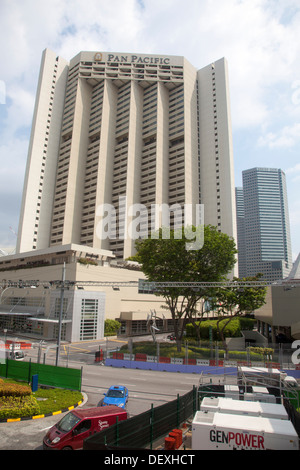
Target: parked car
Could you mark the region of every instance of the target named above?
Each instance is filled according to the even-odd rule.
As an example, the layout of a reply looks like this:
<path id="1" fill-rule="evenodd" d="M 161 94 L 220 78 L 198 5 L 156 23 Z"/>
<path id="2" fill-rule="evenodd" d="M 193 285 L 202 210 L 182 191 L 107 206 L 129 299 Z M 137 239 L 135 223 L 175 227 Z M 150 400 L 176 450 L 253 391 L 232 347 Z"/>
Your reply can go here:
<path id="1" fill-rule="evenodd" d="M 19 360 L 24 360 L 25 356 L 24 352 L 22 351 L 14 351 L 16 352 L 11 352 L 9 353 L 9 357 L 10 359 Z"/>
<path id="2" fill-rule="evenodd" d="M 108 406 L 106 407 L 97 407 L 86 409 L 77 409 L 73 410 L 67 414 L 56 424 L 48 431 L 43 440 L 43 448 L 48 450 L 52 449 L 65 450 L 75 450 L 83 448 L 83 442 L 85 439 L 93 434 L 101 431 L 116 423 L 117 416 L 119 421 L 127 419 L 127 412 L 116 406 Z"/>
<path id="3" fill-rule="evenodd" d="M 104 395 L 104 398 L 101 403 L 102 406 L 114 405 L 119 407 L 125 409 L 128 399 L 128 390 L 125 386 L 119 385 L 120 386 L 112 385 Z"/>
<path id="4" fill-rule="evenodd" d="M 167 336 L 167 340 L 168 339 L 173 341 L 176 340 L 176 336 L 173 334 L 171 334 Z"/>

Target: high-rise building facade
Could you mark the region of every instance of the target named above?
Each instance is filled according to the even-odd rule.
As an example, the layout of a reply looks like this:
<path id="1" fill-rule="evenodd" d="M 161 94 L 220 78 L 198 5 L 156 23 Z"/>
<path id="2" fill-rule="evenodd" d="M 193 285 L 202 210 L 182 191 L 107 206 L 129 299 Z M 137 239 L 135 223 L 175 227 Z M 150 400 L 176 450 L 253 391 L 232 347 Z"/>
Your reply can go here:
<path id="1" fill-rule="evenodd" d="M 266 280 L 273 281 L 287 277 L 292 267 L 292 257 L 288 203 L 285 174 L 282 170 L 270 168 L 255 168 L 243 171 L 243 188 L 236 188 L 237 218 L 237 224 L 239 259 L 239 277 L 253 276 L 261 272 Z"/>
<path id="2" fill-rule="evenodd" d="M 126 258 L 134 253 L 134 239 L 130 231 L 135 226 L 134 209 L 144 208 L 147 213 L 146 231 L 162 225 L 161 214 L 156 207 L 179 205 L 192 207 L 192 223 L 196 224 L 196 206 L 204 204 L 204 223 L 217 226 L 219 230 L 236 238 L 236 224 L 231 127 L 227 64 L 224 58 L 197 71 L 184 57 L 122 53 L 81 52 L 69 62 L 47 49 L 43 52 L 25 178 L 17 245 L 17 254 L 71 243 L 113 251 L 117 258 Z M 108 236 L 103 236 L 103 227 L 109 207 L 113 207 Z"/>
<path id="3" fill-rule="evenodd" d="M 244 197 L 244 192 L 242 187 L 235 188 L 236 204 L 237 229 L 237 237 L 238 259 L 238 271 L 240 277 L 247 277 L 246 251 L 245 228 L 245 220 Z"/>

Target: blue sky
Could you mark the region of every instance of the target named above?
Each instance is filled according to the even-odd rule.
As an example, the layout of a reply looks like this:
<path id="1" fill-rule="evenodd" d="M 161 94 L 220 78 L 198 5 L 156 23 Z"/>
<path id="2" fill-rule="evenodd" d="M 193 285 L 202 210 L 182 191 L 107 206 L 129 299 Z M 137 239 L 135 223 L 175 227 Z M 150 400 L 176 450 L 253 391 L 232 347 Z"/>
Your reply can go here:
<path id="1" fill-rule="evenodd" d="M 231 108 L 236 187 L 242 184 L 242 171 L 255 166 L 281 168 L 286 172 L 288 192 L 293 254 L 294 260 L 300 251 L 300 32 L 300 0 L 185 0 L 84 0 L 0 0 L 0 31 L 1 43 L 0 100 L 0 249 L 10 252 L 15 246 L 31 123 L 42 51 L 47 47 L 69 60 L 81 50 L 107 51 L 183 55 L 198 69 L 220 58 L 226 57 L 229 69 Z"/>

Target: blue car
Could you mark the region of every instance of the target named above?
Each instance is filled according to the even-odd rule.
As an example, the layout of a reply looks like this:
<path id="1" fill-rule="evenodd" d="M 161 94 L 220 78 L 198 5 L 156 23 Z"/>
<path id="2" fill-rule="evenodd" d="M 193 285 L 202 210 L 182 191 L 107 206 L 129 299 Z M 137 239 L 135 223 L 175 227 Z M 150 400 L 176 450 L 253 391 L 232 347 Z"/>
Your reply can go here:
<path id="1" fill-rule="evenodd" d="M 104 394 L 105 396 L 102 402 L 102 406 L 115 405 L 120 407 L 121 408 L 125 409 L 128 399 L 128 389 L 124 386 L 111 386 L 108 391 Z"/>

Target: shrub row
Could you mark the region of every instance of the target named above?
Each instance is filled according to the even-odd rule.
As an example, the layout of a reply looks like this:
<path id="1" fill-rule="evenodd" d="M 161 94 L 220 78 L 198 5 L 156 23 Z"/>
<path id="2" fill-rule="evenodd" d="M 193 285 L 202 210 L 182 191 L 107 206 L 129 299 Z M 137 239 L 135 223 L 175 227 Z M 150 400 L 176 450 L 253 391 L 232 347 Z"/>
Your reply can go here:
<path id="1" fill-rule="evenodd" d="M 23 397 L 30 396 L 32 392 L 30 386 L 17 384 L 13 383 L 6 383 L 2 382 L 4 383 L 0 383 L 0 397 Z"/>
<path id="2" fill-rule="evenodd" d="M 241 331 L 245 329 L 252 329 L 255 322 L 255 320 L 248 318 L 243 317 L 239 318 L 233 318 L 228 324 L 225 329 L 223 333 L 225 337 L 241 337 Z M 198 327 L 200 324 L 200 336 L 201 340 L 210 339 L 210 329 L 212 333 L 212 340 L 215 341 L 220 340 L 218 333 L 217 326 L 217 320 L 206 320 L 199 322 L 195 322 Z M 196 330 L 193 324 L 186 324 L 186 333 L 188 337 L 195 338 L 197 337 Z M 223 326 L 228 320 L 228 318 L 224 318 L 224 320 L 221 320 L 219 326 L 221 330 Z"/>
<path id="3" fill-rule="evenodd" d="M 26 418 L 38 415 L 42 415 L 66 409 L 77 404 L 83 400 L 82 394 L 78 391 L 55 388 L 40 388 L 35 392 L 32 393 L 30 386 L 24 383 L 17 383 L 14 381 L 8 381 L 9 379 L 4 380 L 0 377 L 0 421 L 5 421 L 8 419 Z"/>
<path id="4" fill-rule="evenodd" d="M 40 412 L 39 405 L 36 399 L 33 395 L 28 396 L 24 396 L 12 397 L 14 396 L 2 397 L 0 399 L 0 420 L 14 419 L 31 416 L 38 415 Z"/>
<path id="5" fill-rule="evenodd" d="M 208 347 L 199 346 L 188 341 L 187 346 L 188 358 L 208 359 L 212 359 L 212 350 Z M 183 344 L 180 352 L 177 351 L 177 346 L 174 344 L 169 344 L 159 343 L 159 352 L 161 357 L 167 357 L 186 358 L 186 346 Z M 157 346 L 152 342 L 143 341 L 145 342 L 138 342 L 134 343 L 133 354 L 140 353 L 146 354 L 152 356 L 156 356 L 157 350 Z M 234 360 L 240 360 L 247 361 L 247 351 L 229 351 L 229 359 Z M 251 351 L 250 358 L 253 361 L 260 361 L 264 359 L 261 351 Z M 120 352 L 125 353 L 129 353 L 129 349 L 127 345 L 121 346 Z M 225 351 L 221 348 L 218 350 L 220 359 L 224 358 Z"/>

